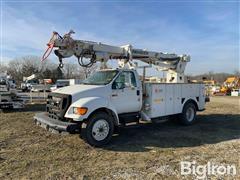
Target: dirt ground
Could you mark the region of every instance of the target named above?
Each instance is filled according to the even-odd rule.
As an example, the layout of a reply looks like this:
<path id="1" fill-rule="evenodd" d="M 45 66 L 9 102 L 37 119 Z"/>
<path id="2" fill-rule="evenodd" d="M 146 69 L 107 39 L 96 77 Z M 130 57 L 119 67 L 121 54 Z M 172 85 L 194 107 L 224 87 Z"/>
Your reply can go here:
<path id="1" fill-rule="evenodd" d="M 78 134 L 70 135 L 63 135 L 53 134 L 37 126 L 33 122 L 33 117 L 35 113 L 44 110 L 44 105 L 29 105 L 24 111 L 0 113 L 0 179 L 167 179 L 191 179 L 197 176 L 181 176 L 180 171 L 180 161 L 196 161 L 197 164 L 204 165 L 209 161 L 219 165 L 226 164 L 235 165 L 237 170 L 237 175 L 227 177 L 230 179 L 240 179 L 240 98 L 234 97 L 213 97 L 206 107 L 206 111 L 198 113 L 198 122 L 192 126 L 184 127 L 172 122 L 135 126 L 121 129 L 119 135 L 114 136 L 113 140 L 110 145 L 103 148 L 93 148 L 80 139 Z M 215 178 L 227 178 L 224 176 L 212 177 Z"/>

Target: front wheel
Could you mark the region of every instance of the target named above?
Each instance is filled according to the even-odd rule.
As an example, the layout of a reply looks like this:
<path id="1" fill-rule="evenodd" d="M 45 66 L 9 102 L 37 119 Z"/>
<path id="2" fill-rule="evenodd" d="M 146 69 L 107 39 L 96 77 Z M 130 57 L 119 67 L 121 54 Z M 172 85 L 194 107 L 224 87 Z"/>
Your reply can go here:
<path id="1" fill-rule="evenodd" d="M 184 125 L 190 125 L 194 123 L 196 119 L 196 107 L 192 102 L 188 102 L 188 103 L 184 105 L 183 110 L 181 115 L 180 113 L 180 123 Z"/>
<path id="2" fill-rule="evenodd" d="M 94 146 L 98 147 L 102 146 L 106 144 L 111 140 L 114 130 L 114 126 L 112 118 L 110 116 L 103 112 L 99 113 L 98 113 L 89 118 L 87 121 L 83 122 L 81 131 L 81 135 L 83 139 L 91 145 Z"/>

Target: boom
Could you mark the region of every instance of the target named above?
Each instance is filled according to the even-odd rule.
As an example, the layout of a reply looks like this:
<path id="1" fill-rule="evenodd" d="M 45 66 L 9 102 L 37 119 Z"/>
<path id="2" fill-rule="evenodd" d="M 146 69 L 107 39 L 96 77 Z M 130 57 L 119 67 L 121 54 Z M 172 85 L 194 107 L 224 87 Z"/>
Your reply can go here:
<path id="1" fill-rule="evenodd" d="M 72 56 L 77 57 L 79 64 L 84 67 L 88 67 L 97 62 L 101 62 L 101 68 L 107 68 L 106 64 L 108 60 L 114 59 L 118 60 L 119 66 L 122 68 L 134 68 L 136 67 L 132 60 L 135 59 L 151 65 L 155 65 L 158 70 L 168 71 L 167 76 L 167 82 L 184 82 L 184 72 L 186 63 L 190 61 L 190 55 L 181 55 L 150 51 L 143 49 L 136 49 L 131 46 L 133 45 L 118 46 L 114 46 L 95 42 L 80 40 L 75 40 L 70 36 L 75 32 L 71 31 L 62 37 L 56 32 L 53 32 L 53 35 L 51 39 L 48 44 L 49 47 L 43 56 L 44 61 L 51 52 L 53 48 L 58 48 L 54 50 L 55 55 L 59 57 L 60 67 L 64 67 L 62 63 L 63 58 L 68 58 Z M 83 61 L 84 58 L 89 58 L 90 62 L 86 65 Z"/>

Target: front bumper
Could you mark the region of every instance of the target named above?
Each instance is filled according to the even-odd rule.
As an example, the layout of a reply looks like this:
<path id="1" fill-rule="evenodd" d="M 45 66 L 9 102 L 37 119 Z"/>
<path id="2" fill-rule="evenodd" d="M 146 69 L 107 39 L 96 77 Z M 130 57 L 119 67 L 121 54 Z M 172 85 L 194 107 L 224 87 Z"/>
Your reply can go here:
<path id="1" fill-rule="evenodd" d="M 80 125 L 79 123 L 67 122 L 62 121 L 48 117 L 47 113 L 43 112 L 45 113 L 39 113 L 35 114 L 34 119 L 35 123 L 48 130 L 52 132 L 59 132 L 57 133 L 66 132 L 71 133 L 78 132 L 80 129 Z"/>

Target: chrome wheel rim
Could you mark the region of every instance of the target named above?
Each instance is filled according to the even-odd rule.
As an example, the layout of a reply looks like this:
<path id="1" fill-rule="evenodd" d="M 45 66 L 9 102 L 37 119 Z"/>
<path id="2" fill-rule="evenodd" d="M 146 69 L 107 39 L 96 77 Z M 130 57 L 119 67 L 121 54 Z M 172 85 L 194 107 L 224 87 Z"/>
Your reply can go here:
<path id="1" fill-rule="evenodd" d="M 109 132 L 109 125 L 107 121 L 103 119 L 99 119 L 101 120 L 96 121 L 94 125 L 93 124 L 92 133 L 93 138 L 97 141 L 101 141 L 105 139 L 108 136 Z"/>

